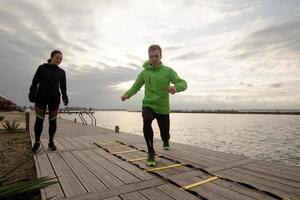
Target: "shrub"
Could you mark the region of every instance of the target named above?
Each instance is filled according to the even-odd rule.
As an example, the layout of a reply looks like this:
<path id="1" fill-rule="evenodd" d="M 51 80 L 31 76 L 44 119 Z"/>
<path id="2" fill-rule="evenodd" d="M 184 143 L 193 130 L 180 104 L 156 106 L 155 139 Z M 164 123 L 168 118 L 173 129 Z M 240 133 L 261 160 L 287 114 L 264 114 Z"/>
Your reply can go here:
<path id="1" fill-rule="evenodd" d="M 54 181 L 55 178 L 51 178 L 45 177 L 37 178 L 30 180 L 21 180 L 10 183 L 6 183 L 9 179 L 9 175 L 27 162 L 33 158 L 27 158 L 26 160 L 18 165 L 8 172 L 4 173 L 5 174 L 0 175 L 0 199 L 14 199 L 22 197 L 22 199 L 28 199 L 31 195 L 32 197 L 32 193 L 37 192 L 42 188 L 52 185 L 57 183 L 57 181 Z"/>
<path id="2" fill-rule="evenodd" d="M 22 130 L 18 127 L 20 127 L 20 123 L 16 123 L 16 120 L 15 120 L 12 122 L 11 122 L 7 120 L 5 120 L 4 123 L 1 123 L 5 130 L 10 133 L 17 133 L 21 131 Z"/>

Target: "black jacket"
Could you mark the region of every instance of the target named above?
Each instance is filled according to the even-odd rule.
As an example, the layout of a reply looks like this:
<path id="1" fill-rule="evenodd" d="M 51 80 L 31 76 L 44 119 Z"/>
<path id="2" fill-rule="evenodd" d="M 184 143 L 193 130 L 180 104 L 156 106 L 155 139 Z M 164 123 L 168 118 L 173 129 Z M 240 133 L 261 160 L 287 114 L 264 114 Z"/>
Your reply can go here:
<path id="1" fill-rule="evenodd" d="M 29 99 L 31 102 L 46 103 L 55 103 L 59 104 L 60 102 L 60 92 L 61 90 L 63 102 L 68 105 L 68 97 L 66 91 L 66 80 L 65 71 L 56 65 L 45 63 L 44 64 L 39 66 L 35 74 L 30 87 Z M 60 87 L 60 91 L 59 90 Z"/>

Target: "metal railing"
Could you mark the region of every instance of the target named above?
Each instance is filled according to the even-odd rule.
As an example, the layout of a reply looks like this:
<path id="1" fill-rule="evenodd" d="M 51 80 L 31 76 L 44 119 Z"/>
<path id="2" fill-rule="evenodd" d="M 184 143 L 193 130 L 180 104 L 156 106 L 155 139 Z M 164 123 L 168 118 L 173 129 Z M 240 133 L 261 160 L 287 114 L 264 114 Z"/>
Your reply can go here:
<path id="1" fill-rule="evenodd" d="M 97 122 L 95 117 L 94 115 L 94 111 L 90 109 L 88 110 L 79 110 L 81 111 L 76 110 L 60 109 L 59 112 L 61 114 L 73 114 L 78 115 L 81 121 L 84 125 L 87 125 L 87 122 L 85 118 L 84 119 L 84 114 L 86 114 L 91 120 L 91 125 L 92 125 L 96 126 Z"/>

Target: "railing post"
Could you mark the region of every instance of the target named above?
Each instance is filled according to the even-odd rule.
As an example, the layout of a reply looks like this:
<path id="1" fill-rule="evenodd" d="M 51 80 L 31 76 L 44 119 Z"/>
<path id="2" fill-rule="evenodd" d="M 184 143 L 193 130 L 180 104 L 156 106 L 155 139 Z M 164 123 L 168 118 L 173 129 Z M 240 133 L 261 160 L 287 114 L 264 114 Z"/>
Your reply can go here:
<path id="1" fill-rule="evenodd" d="M 115 126 L 115 133 L 119 133 L 119 126 Z"/>
<path id="2" fill-rule="evenodd" d="M 30 120 L 30 113 L 31 111 L 28 107 L 25 111 L 25 115 L 26 127 L 26 131 L 29 132 Z"/>

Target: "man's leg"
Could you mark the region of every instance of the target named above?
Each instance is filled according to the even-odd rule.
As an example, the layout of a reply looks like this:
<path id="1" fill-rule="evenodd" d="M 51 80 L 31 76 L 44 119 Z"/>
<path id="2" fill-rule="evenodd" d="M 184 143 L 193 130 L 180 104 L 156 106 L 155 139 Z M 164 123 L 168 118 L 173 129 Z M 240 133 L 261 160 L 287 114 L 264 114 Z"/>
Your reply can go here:
<path id="1" fill-rule="evenodd" d="M 58 112 L 59 104 L 50 104 L 48 105 L 49 111 L 49 142 L 48 146 L 50 150 L 56 150 L 56 146 L 54 144 L 54 137 L 56 132 L 57 126 L 57 116 Z"/>
<path id="2" fill-rule="evenodd" d="M 165 150 L 169 150 L 170 148 L 169 142 L 170 136 L 169 129 L 170 131 L 170 119 L 169 114 L 165 115 L 160 114 L 156 113 L 155 116 L 157 120 L 158 125 L 160 130 L 161 139 L 162 139 L 164 144 L 163 147 Z"/>
<path id="3" fill-rule="evenodd" d="M 154 121 L 154 113 L 151 108 L 145 107 L 144 107 L 142 112 L 143 120 L 143 131 L 145 140 L 147 145 L 148 151 L 148 152 L 155 153 L 155 151 L 153 147 L 153 133 L 152 124 L 151 126 L 153 119 Z"/>
<path id="4" fill-rule="evenodd" d="M 43 124 L 45 116 L 46 106 L 46 104 L 42 103 L 36 103 L 35 106 L 36 119 L 34 127 L 35 138 L 35 142 L 33 148 L 32 146 L 32 151 L 35 152 L 39 149 L 40 143 L 40 139 L 43 128 Z"/>

